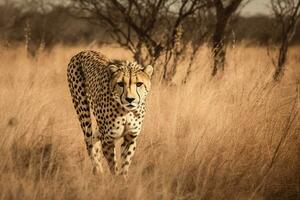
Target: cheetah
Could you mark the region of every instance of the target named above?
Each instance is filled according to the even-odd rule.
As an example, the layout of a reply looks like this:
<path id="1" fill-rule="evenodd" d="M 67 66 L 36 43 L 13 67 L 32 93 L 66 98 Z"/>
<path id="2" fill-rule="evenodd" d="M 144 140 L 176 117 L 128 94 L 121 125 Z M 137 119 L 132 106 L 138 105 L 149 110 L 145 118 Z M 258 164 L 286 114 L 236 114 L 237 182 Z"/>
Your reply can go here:
<path id="1" fill-rule="evenodd" d="M 83 51 L 72 57 L 68 65 L 67 73 L 67 77 L 72 100 L 80 122 L 81 128 L 84 134 L 84 139 L 88 154 L 92 162 L 94 173 L 102 173 L 103 169 L 101 163 L 102 154 L 107 162 L 111 173 L 122 175 L 127 179 L 128 170 L 132 157 L 135 153 L 137 136 L 139 135 L 145 114 L 145 106 L 146 98 L 151 86 L 151 79 L 153 72 L 153 68 L 150 64 L 144 67 L 136 62 L 109 59 L 104 55 L 98 52 L 92 51 Z M 116 161 L 115 141 L 123 137 L 123 142 L 121 145 L 121 167 L 118 172 Z M 95 116 L 96 126 L 96 131 L 92 131 L 92 124 L 91 115 Z"/>

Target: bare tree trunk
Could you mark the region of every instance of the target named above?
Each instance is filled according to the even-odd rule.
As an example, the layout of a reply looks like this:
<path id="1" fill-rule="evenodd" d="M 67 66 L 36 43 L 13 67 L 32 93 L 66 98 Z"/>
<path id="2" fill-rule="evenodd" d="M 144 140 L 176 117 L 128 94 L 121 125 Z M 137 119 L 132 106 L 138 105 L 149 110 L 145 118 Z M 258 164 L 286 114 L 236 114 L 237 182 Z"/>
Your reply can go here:
<path id="1" fill-rule="evenodd" d="M 197 45 L 197 46 L 193 48 L 192 54 L 191 54 L 188 67 L 186 75 L 184 79 L 183 78 L 183 83 L 186 84 L 188 79 L 189 79 L 190 75 L 192 71 L 192 66 L 195 59 L 197 53 L 200 47 L 200 44 Z"/>
<path id="2" fill-rule="evenodd" d="M 136 47 L 136 51 L 134 52 L 134 56 L 133 56 L 135 61 L 139 62 L 137 63 L 142 63 L 142 44 L 141 40 L 139 40 L 137 45 Z"/>
<path id="3" fill-rule="evenodd" d="M 282 77 L 284 74 L 284 68 L 286 60 L 288 49 L 288 42 L 287 38 L 282 40 L 281 46 L 279 50 L 278 60 L 275 72 L 273 76 L 273 77 L 275 81 L 279 81 Z"/>
<path id="4" fill-rule="evenodd" d="M 275 81 L 278 81 L 283 77 L 284 73 L 286 60 L 289 46 L 289 43 L 293 38 L 295 34 L 296 27 L 300 17 L 300 11 L 299 13 L 300 5 L 300 1 L 294 0 L 285 0 L 279 1 L 271 0 L 271 4 L 275 18 L 276 22 L 280 25 L 281 29 L 280 36 L 280 46 L 278 56 L 277 64 L 275 67 L 276 69 L 274 74 L 273 77 Z"/>
<path id="5" fill-rule="evenodd" d="M 299 22 L 300 14 L 299 10 L 300 8 L 300 1 L 294 0 L 283 0 L 279 1 L 271 0 L 271 4 L 275 18 L 276 22 L 280 25 L 281 29 L 280 36 L 280 46 L 279 50 L 277 63 L 275 67 L 276 69 L 273 78 L 276 81 L 280 81 L 284 74 L 286 60 L 288 51 L 289 43 L 292 40 L 294 36 L 297 24 Z"/>
<path id="6" fill-rule="evenodd" d="M 213 67 L 212 76 L 216 76 L 217 72 L 221 70 L 224 71 L 225 58 L 226 54 L 225 35 L 226 27 L 230 18 L 237 9 L 243 0 L 232 0 L 226 5 L 228 6 L 224 6 L 225 1 L 219 0 L 213 0 L 214 5 L 216 12 L 216 23 L 214 33 L 212 39 L 212 53 L 214 61 Z"/>
<path id="7" fill-rule="evenodd" d="M 216 75 L 218 70 L 224 70 L 225 56 L 226 55 L 225 48 L 226 48 L 224 42 L 224 35 L 227 22 L 227 21 L 228 20 L 223 17 L 219 17 L 217 20 L 215 31 L 213 35 L 213 42 L 212 40 L 213 45 L 212 54 L 213 52 L 213 57 L 214 61 L 213 66 L 212 76 L 214 76 Z"/>

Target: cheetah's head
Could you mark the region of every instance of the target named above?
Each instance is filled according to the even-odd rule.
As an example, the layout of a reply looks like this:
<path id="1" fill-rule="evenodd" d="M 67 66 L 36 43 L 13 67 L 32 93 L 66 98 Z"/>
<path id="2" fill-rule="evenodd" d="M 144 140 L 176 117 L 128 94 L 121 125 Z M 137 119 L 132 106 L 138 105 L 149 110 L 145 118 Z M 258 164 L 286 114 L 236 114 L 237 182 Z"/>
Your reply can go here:
<path id="1" fill-rule="evenodd" d="M 124 107 L 128 110 L 133 110 L 137 108 L 140 104 L 144 103 L 151 86 L 151 77 L 153 73 L 153 67 L 150 65 L 143 67 L 135 62 L 125 61 L 127 62 L 123 62 L 110 65 L 109 67 L 111 75 L 110 89 L 115 99 Z"/>

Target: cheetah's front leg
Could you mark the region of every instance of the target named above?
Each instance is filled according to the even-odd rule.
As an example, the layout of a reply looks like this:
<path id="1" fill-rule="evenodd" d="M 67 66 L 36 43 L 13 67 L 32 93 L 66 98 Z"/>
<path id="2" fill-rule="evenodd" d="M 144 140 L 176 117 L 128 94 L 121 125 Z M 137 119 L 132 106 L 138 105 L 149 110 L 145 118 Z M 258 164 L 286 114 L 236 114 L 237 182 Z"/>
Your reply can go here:
<path id="1" fill-rule="evenodd" d="M 124 141 L 121 146 L 121 152 L 122 164 L 121 175 L 124 175 L 125 179 L 127 177 L 128 171 L 129 166 L 131 162 L 131 160 L 135 152 L 136 146 L 136 139 L 137 135 L 135 134 L 124 135 Z"/>
<path id="2" fill-rule="evenodd" d="M 93 133 L 92 141 L 93 145 L 91 153 L 91 158 L 93 166 L 93 173 L 96 174 L 103 173 L 103 170 L 101 162 L 103 157 L 102 155 L 101 148 L 102 150 L 101 144 L 101 140 L 100 142 L 101 135 L 97 126 L 94 135 Z"/>
<path id="3" fill-rule="evenodd" d="M 108 163 L 109 168 L 111 172 L 113 175 L 115 174 L 117 170 L 116 159 L 115 144 L 113 140 L 111 141 L 102 141 L 102 147 L 104 156 L 106 159 Z"/>

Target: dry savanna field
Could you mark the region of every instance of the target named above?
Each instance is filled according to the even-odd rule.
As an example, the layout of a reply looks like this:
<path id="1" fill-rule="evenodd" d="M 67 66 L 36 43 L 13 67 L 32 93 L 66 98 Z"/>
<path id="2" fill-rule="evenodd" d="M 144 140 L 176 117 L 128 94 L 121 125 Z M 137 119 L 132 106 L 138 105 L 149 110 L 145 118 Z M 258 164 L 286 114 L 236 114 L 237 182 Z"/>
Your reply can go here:
<path id="1" fill-rule="evenodd" d="M 86 151 L 82 133 L 73 108 L 66 81 L 66 67 L 72 55 L 84 49 L 92 49 L 100 51 L 112 58 L 124 58 L 131 59 L 131 55 L 123 49 L 113 46 L 79 46 L 73 47 L 57 46 L 50 52 L 41 52 L 34 58 L 27 57 L 24 46 L 0 49 L 0 131 L 0 199 L 89 199 L 128 199 L 132 200 L 163 199 L 181 200 L 222 199 L 253 200 L 276 199 L 300 199 L 300 123 L 299 119 L 300 99 L 300 62 L 299 47 L 292 47 L 288 59 L 286 74 L 280 83 L 273 82 L 272 75 L 274 69 L 264 47 L 251 47 L 241 44 L 228 49 L 226 70 L 222 77 L 211 78 L 211 62 L 209 49 L 205 46 L 200 49 L 192 68 L 192 73 L 186 84 L 182 84 L 182 79 L 186 73 L 187 63 L 183 60 L 178 67 L 178 72 L 171 84 L 167 84 L 158 78 L 161 72 L 157 67 L 147 103 L 147 112 L 142 132 L 138 139 L 137 150 L 130 169 L 128 181 L 110 175 L 105 162 L 105 174 L 97 176 L 92 174 L 92 167 Z"/>

